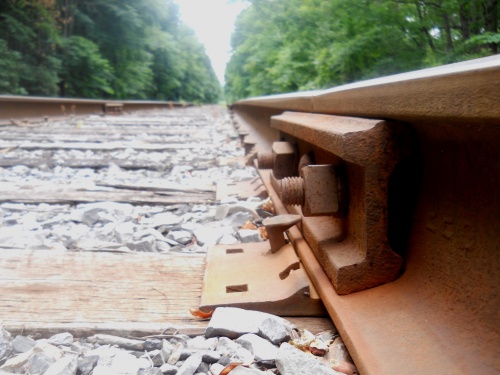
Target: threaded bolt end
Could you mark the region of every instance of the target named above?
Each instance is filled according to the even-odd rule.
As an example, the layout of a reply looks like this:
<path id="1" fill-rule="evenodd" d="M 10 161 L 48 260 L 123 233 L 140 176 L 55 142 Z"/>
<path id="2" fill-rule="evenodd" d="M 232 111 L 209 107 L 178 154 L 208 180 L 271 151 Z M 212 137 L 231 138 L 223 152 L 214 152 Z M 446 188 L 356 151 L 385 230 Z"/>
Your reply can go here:
<path id="1" fill-rule="evenodd" d="M 272 169 L 274 164 L 274 156 L 272 152 L 263 152 L 258 154 L 258 165 L 260 169 Z"/>
<path id="2" fill-rule="evenodd" d="M 303 178 L 299 177 L 288 177 L 281 180 L 282 182 L 281 199 L 283 204 L 288 205 L 304 205 L 304 182 Z"/>

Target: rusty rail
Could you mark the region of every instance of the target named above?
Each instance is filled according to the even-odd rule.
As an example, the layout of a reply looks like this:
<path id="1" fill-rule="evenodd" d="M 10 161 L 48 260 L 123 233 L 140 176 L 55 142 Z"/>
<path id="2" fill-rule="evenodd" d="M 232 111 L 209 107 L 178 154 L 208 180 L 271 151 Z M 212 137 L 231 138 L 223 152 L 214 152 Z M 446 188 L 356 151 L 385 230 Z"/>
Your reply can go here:
<path id="1" fill-rule="evenodd" d="M 98 100 L 82 99 L 60 98 L 38 97 L 8 96 L 0 96 L 0 122 L 10 121 L 12 119 L 27 119 L 76 115 L 82 115 L 106 113 L 114 113 L 123 111 L 142 110 L 161 108 L 168 108 L 188 106 L 193 105 L 190 103 L 183 103 L 166 101 L 126 100 L 122 101 L 114 100 Z"/>
<path id="2" fill-rule="evenodd" d="M 500 372 L 499 302 L 500 164 L 500 56 L 486 58 L 333 88 L 329 90 L 246 99 L 232 105 L 235 120 L 249 144 L 257 144 L 262 175 L 279 214 L 302 214 L 302 223 L 289 231 L 289 236 L 328 311 L 341 333 L 362 374 L 491 374 Z"/>

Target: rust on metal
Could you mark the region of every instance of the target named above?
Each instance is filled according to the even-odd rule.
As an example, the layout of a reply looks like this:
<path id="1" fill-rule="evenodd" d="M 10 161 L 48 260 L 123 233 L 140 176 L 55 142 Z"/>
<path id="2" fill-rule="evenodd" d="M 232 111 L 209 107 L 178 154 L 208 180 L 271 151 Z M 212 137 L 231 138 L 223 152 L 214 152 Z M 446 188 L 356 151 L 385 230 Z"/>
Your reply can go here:
<path id="1" fill-rule="evenodd" d="M 302 206 L 302 214 L 307 217 L 314 216 L 326 216 L 345 217 L 348 204 L 347 197 L 347 188 L 345 180 L 340 168 L 330 165 L 308 165 L 300 168 L 302 177 L 293 177 L 282 179 L 281 199 L 285 205 L 298 205 Z"/>
<path id="2" fill-rule="evenodd" d="M 4 96 L 0 95 L 0 122 L 12 119 L 19 119 L 55 117 L 87 115 L 90 114 L 101 114 L 106 112 L 106 105 L 113 109 L 113 111 L 122 106 L 122 111 L 131 110 L 148 110 L 160 108 L 169 108 L 186 106 L 191 106 L 192 104 L 157 101 L 142 101 L 132 100 L 118 101 L 83 99 L 61 98 L 32 97 L 14 96 Z"/>
<path id="3" fill-rule="evenodd" d="M 266 146 L 283 137 L 297 145 L 300 156 L 313 151 L 316 159 L 312 164 L 345 164 L 350 194 L 347 219 L 328 217 L 303 217 L 300 227 L 291 227 L 288 233 L 302 263 L 324 302 L 361 374 L 377 375 L 416 374 L 492 374 L 500 372 L 498 357 L 499 332 L 498 297 L 500 284 L 498 235 L 500 226 L 500 170 L 499 166 L 500 110 L 498 99 L 500 76 L 500 56 L 482 59 L 339 87 L 319 92 L 248 99 L 232 105 L 236 116 L 245 121 L 248 128 L 259 129 L 270 125 L 271 117 L 288 110 L 355 117 L 353 132 L 373 131 L 363 126 L 372 123 L 379 132 L 394 132 L 391 123 L 404 120 L 418 142 L 416 153 L 396 164 L 373 170 L 371 163 L 393 150 L 392 146 L 379 148 L 380 154 L 367 152 L 365 137 L 361 137 L 347 150 L 340 146 L 352 136 L 348 133 L 327 139 L 323 135 L 339 130 L 318 121 L 315 133 L 292 124 L 284 125 L 283 132 L 267 132 Z M 404 260 L 404 265 L 395 281 L 347 295 L 339 295 L 326 272 L 318 247 L 326 249 L 325 257 L 336 259 L 352 255 L 351 264 L 366 255 L 363 251 L 353 252 L 353 247 L 340 246 L 364 231 L 381 239 Z M 270 170 L 260 170 L 278 214 L 302 214 L 300 208 L 283 205 L 274 186 Z M 352 225 L 352 217 L 364 209 L 367 214 L 359 229 Z M 378 178 L 374 171 L 385 179 L 378 182 L 380 195 L 372 188 Z M 357 159 L 346 160 L 356 155 L 356 147 L 366 152 Z M 405 148 L 404 137 L 395 144 Z M 360 118 L 378 118 L 390 121 L 364 120 Z M 378 201 L 387 202 L 385 206 L 372 205 Z M 367 191 L 373 192 L 361 199 Z"/>
<path id="4" fill-rule="evenodd" d="M 398 276 L 402 265 L 402 258 L 391 249 L 388 240 L 388 198 L 387 193 L 389 177 L 400 159 L 411 152 L 408 147 L 410 135 L 406 127 L 400 124 L 381 121 L 312 114 L 286 112 L 282 115 L 273 117 L 272 126 L 303 142 L 329 152 L 340 159 L 341 166 L 345 166 L 348 180 L 349 198 L 348 213 L 345 219 L 330 220 L 329 217 L 303 221 L 304 233 L 339 294 L 347 294 L 366 289 L 392 281 Z M 302 168 L 304 183 L 304 201 L 303 212 L 304 216 L 332 214 L 339 217 L 344 216 L 340 199 L 342 188 L 335 175 L 333 166 L 308 166 Z M 332 226 L 329 232 L 316 230 L 318 220 L 322 226 Z"/>
<path id="5" fill-rule="evenodd" d="M 266 229 L 270 244 L 272 253 L 278 252 L 286 243 L 284 236 L 284 232 L 286 231 L 294 225 L 300 222 L 302 218 L 300 215 L 279 215 L 264 219 L 263 224 Z"/>
<path id="6" fill-rule="evenodd" d="M 280 180 L 286 177 L 297 176 L 297 159 L 295 150 L 293 146 L 288 142 L 274 142 L 272 146 L 273 160 L 272 168 L 275 178 Z"/>
<path id="7" fill-rule="evenodd" d="M 243 139 L 243 143 L 245 155 L 246 155 L 250 154 L 255 147 L 256 143 L 257 143 L 255 139 L 250 135 L 246 135 Z"/>
<path id="8" fill-rule="evenodd" d="M 258 155 L 258 167 L 261 169 L 272 169 L 274 160 L 274 156 L 272 152 L 259 152 Z"/>
<path id="9" fill-rule="evenodd" d="M 104 113 L 109 114 L 122 114 L 123 112 L 123 110 L 124 104 L 120 102 L 106 102 L 104 105 Z"/>
<path id="10" fill-rule="evenodd" d="M 217 245 L 208 249 L 201 301 L 201 309 L 212 309 L 218 306 L 228 306 L 254 309 L 284 316 L 322 316 L 327 315 L 325 309 L 314 288 L 310 286 L 310 281 L 299 260 L 291 244 L 285 245 L 279 252 L 269 252 L 270 245 L 268 241 L 256 243 L 246 243 L 231 245 Z"/>
<path id="11" fill-rule="evenodd" d="M 304 179 L 301 177 L 287 177 L 282 180 L 282 188 L 280 194 L 281 201 L 286 205 L 298 205 L 302 206 L 305 202 L 304 191 Z"/>

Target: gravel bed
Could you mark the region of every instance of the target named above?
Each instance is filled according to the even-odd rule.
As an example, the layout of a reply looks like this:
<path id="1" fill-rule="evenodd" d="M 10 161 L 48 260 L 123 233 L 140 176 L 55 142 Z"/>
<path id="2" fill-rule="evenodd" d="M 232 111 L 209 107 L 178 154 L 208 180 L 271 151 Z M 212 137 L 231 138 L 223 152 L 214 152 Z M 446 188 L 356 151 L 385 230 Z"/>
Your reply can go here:
<path id="1" fill-rule="evenodd" d="M 258 176 L 254 168 L 245 166 L 240 140 L 226 111 L 219 108 L 188 108 L 121 116 L 74 118 L 49 122 L 33 128 L 36 142 L 45 145 L 78 142 L 80 148 L 31 149 L 23 146 L 29 143 L 29 131 L 12 126 L 0 127 L 0 136 L 7 134 L 17 146 L 0 149 L 5 166 L 9 160 L 24 160 L 26 164 L 0 167 L 0 191 L 18 186 L 31 186 L 35 198 L 38 191 L 52 188 L 109 189 L 113 186 L 149 186 L 174 188 L 180 193 L 215 192 L 215 185 L 220 182 L 235 183 L 254 179 Z M 97 333 L 90 337 L 75 337 L 69 332 L 62 332 L 46 339 L 35 336 L 12 335 L 0 325 L 0 374 L 91 375 L 198 375 L 279 374 L 283 375 L 354 374 L 358 373 L 337 332 L 324 332 L 314 335 L 305 330 L 300 330 L 284 319 L 266 313 L 230 308 L 217 308 L 204 335 L 192 337 L 174 331 L 160 332 L 152 336 L 139 338 L 110 336 Z M 139 205 L 109 201 L 74 204 L 61 204 L 4 202 L 0 204 L 0 248 L 6 250 L 42 250 L 176 253 L 180 255 L 206 252 L 212 245 L 264 241 L 265 233 L 260 227 L 262 219 L 272 214 L 272 204 L 260 198 L 241 199 L 230 197 L 221 201 L 199 204 Z M 82 149 L 81 143 L 104 144 L 118 140 L 132 144 L 199 144 L 201 147 L 175 148 L 163 151 L 147 151 L 132 147 L 113 149 Z M 58 127 L 57 136 L 40 136 L 44 128 Z M 102 167 L 67 167 L 71 164 L 93 163 Z M 123 127 L 123 134 L 115 134 L 111 130 L 119 126 Z M 19 139 L 11 134 L 17 131 L 27 136 Z M 131 135 L 137 128 L 143 126 L 145 131 Z M 108 126 L 112 135 L 104 134 Z M 166 129 L 170 134 L 159 134 Z"/>
<path id="2" fill-rule="evenodd" d="M 175 332 L 163 332 L 143 338 L 122 337 L 100 334 L 84 338 L 74 338 L 70 332 L 64 332 L 45 338 L 18 335 L 14 337 L 0 326 L 0 374 L 91 375 L 223 375 L 279 374 L 284 375 L 327 375 L 358 374 L 338 333 L 328 330 L 314 335 L 306 330 L 299 330 L 287 320 L 267 313 L 233 308 L 218 308 L 212 316 L 204 335 L 192 337 Z"/>
<path id="3" fill-rule="evenodd" d="M 90 116 L 86 118 L 52 122 L 34 128 L 39 134 L 43 128 L 67 129 L 66 138 L 71 137 L 83 143 L 86 137 L 71 133 L 77 130 L 123 127 L 124 133 L 130 128 L 144 127 L 138 139 L 129 134 L 101 134 L 103 143 L 120 138 L 125 142 L 132 140 L 152 144 L 170 143 L 173 137 L 179 143 L 199 143 L 210 147 L 168 150 L 163 152 L 145 151 L 129 148 L 112 151 L 104 150 L 57 149 L 49 150 L 15 148 L 2 150 L 3 158 L 37 160 L 40 166 L 32 167 L 22 165 L 0 168 L 0 183 L 33 185 L 42 190 L 45 183 L 50 190 L 51 186 L 91 189 L 105 185 L 135 185 L 168 186 L 175 184 L 180 189 L 215 189 L 215 184 L 220 181 L 235 182 L 254 179 L 257 175 L 255 170 L 242 164 L 238 159 L 243 153 L 238 136 L 227 113 L 220 109 L 192 108 L 171 110 L 165 117 L 165 111 L 141 115 L 113 117 Z M 0 204 L 0 247 L 5 249 L 50 250 L 80 250 L 168 252 L 189 253 L 205 252 L 211 245 L 263 240 L 258 231 L 237 233 L 247 221 L 260 221 L 264 201 L 257 198 L 240 201 L 234 197 L 223 201 L 205 204 L 149 205 L 138 206 L 125 203 L 103 202 L 76 204 L 29 204 L 10 202 Z M 113 164 L 103 168 L 75 168 L 63 166 L 69 160 L 82 160 L 123 161 L 153 165 L 153 169 L 129 169 Z M 159 135 L 146 133 L 152 127 L 179 133 L 179 135 Z M 19 129 L 14 127 L 2 127 L 0 134 L 11 134 Z M 60 141 L 48 139 L 41 142 L 48 145 Z M 29 142 L 29 133 L 21 144 Z"/>

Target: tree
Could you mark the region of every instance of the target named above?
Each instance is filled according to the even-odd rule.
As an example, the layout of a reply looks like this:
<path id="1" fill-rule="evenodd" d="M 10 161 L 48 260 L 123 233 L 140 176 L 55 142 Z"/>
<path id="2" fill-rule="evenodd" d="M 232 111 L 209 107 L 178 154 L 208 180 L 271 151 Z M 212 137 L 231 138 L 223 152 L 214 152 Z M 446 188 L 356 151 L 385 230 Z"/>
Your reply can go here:
<path id="1" fill-rule="evenodd" d="M 64 54 L 62 61 L 62 67 L 60 87 L 62 96 L 99 98 L 105 96 L 110 96 L 114 93 L 111 84 L 114 79 L 113 70 L 108 61 L 101 56 L 97 45 L 91 41 L 85 38 L 77 36 L 73 36 L 64 38 L 60 46 Z"/>
<path id="2" fill-rule="evenodd" d="M 55 20 L 56 9 L 54 0 L 5 0 L 0 3 L 0 37 L 3 41 L 2 65 L 10 65 L 8 74 L 12 83 L 12 88 L 5 91 L 11 93 L 29 93 L 33 95 L 56 95 L 58 91 L 59 74 L 61 62 L 57 55 L 58 32 Z"/>
<path id="3" fill-rule="evenodd" d="M 388 75 L 496 53 L 500 37 L 498 30 L 498 13 L 496 0 L 300 0 L 250 0 L 251 5 L 239 16 L 232 38 L 233 54 L 226 70 L 226 95 L 228 102 L 245 97 L 301 90 L 318 89 L 374 77 Z"/>
<path id="4" fill-rule="evenodd" d="M 4 93 L 19 94 L 56 95 L 80 97 L 102 97 L 124 99 L 156 99 L 213 102 L 219 99 L 221 89 L 203 47 L 180 20 L 177 7 L 173 0 L 5 0 L 0 3 L 0 90 Z"/>
<path id="5" fill-rule="evenodd" d="M 9 49 L 5 40 L 0 39 L 0 60 L 0 94 L 25 94 L 26 92 L 20 85 L 20 73 L 19 68 L 21 57 L 20 53 Z"/>

